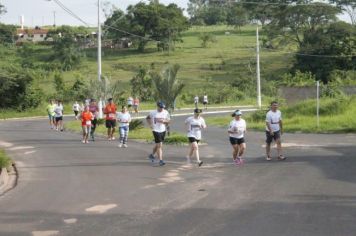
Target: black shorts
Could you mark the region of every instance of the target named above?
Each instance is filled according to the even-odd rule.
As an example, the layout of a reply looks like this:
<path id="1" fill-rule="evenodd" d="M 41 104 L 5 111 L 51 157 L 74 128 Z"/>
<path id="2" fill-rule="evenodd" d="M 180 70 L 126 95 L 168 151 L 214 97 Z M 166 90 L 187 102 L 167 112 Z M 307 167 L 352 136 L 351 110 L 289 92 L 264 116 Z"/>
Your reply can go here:
<path id="1" fill-rule="evenodd" d="M 280 131 L 273 132 L 274 135 L 271 135 L 269 131 L 266 131 L 266 143 L 269 144 L 274 140 L 275 141 L 279 139 L 280 139 L 281 135 L 280 136 Z"/>
<path id="2" fill-rule="evenodd" d="M 245 142 L 244 138 L 237 138 L 231 137 L 229 138 L 231 145 L 237 145 L 235 144 L 239 145 L 243 143 L 245 143 Z"/>
<path id="3" fill-rule="evenodd" d="M 78 111 L 74 111 L 75 116 L 77 116 L 78 115 Z"/>
<path id="4" fill-rule="evenodd" d="M 63 120 L 63 116 L 59 116 L 61 117 L 55 117 L 55 121 L 57 122 Z"/>
<path id="5" fill-rule="evenodd" d="M 153 131 L 153 135 L 154 137 L 155 143 L 160 143 L 164 141 L 166 132 L 165 131 L 163 132 L 157 132 Z"/>
<path id="6" fill-rule="evenodd" d="M 116 120 L 106 120 L 106 128 L 115 128 L 116 126 Z"/>
<path id="7" fill-rule="evenodd" d="M 208 102 L 203 102 L 203 106 L 204 105 L 208 104 Z"/>
<path id="8" fill-rule="evenodd" d="M 130 104 L 128 104 L 127 107 L 130 108 L 133 106 Z"/>
<path id="9" fill-rule="evenodd" d="M 196 142 L 198 143 L 201 141 L 199 140 L 198 140 L 194 137 L 188 137 L 190 143 Z"/>

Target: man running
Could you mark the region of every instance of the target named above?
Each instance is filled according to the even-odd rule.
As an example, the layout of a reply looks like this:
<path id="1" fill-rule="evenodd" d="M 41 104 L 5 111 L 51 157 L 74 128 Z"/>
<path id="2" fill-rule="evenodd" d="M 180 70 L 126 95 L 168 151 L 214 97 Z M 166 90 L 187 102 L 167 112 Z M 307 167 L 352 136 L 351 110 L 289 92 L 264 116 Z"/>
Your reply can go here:
<path id="1" fill-rule="evenodd" d="M 94 118 L 92 121 L 92 124 L 90 132 L 90 136 L 92 141 L 95 141 L 94 134 L 96 129 L 97 123 L 98 122 L 97 119 L 99 113 L 99 109 L 95 99 L 91 99 L 89 107 L 89 111 L 93 114 Z"/>
<path id="2" fill-rule="evenodd" d="M 200 109 L 195 109 L 194 112 L 194 116 L 189 117 L 185 120 L 185 124 L 187 129 L 187 136 L 189 140 L 190 145 L 189 152 L 187 159 L 188 163 L 190 163 L 190 160 L 193 155 L 195 155 L 197 162 L 198 166 L 200 167 L 203 163 L 204 162 L 200 160 L 199 153 L 199 147 L 198 145 L 201 139 L 201 130 L 206 128 L 207 127 L 205 121 L 200 115 L 203 111 Z"/>
<path id="3" fill-rule="evenodd" d="M 287 158 L 282 155 L 281 134 L 282 136 L 283 132 L 282 117 L 281 112 L 278 108 L 278 103 L 274 100 L 271 104 L 271 110 L 267 112 L 266 117 L 266 158 L 267 162 L 272 160 L 270 152 L 271 150 L 271 144 L 273 140 L 276 142 L 277 146 L 278 160 L 284 160 Z"/>
<path id="4" fill-rule="evenodd" d="M 131 116 L 126 106 L 122 106 L 122 108 L 121 112 L 117 112 L 117 120 L 119 123 L 119 132 L 120 138 L 118 147 L 122 147 L 126 148 L 127 147 L 127 143 L 129 130 L 129 125 L 131 121 Z"/>
<path id="5" fill-rule="evenodd" d="M 46 110 L 48 115 L 50 128 L 53 129 L 55 128 L 55 117 L 54 119 L 55 114 L 54 110 L 56 106 L 56 105 L 53 100 L 50 100 L 48 105 L 47 106 Z"/>
<path id="6" fill-rule="evenodd" d="M 209 97 L 205 94 L 203 97 L 203 103 L 205 110 L 207 110 L 208 98 Z"/>
<path id="7" fill-rule="evenodd" d="M 130 114 L 132 112 L 132 108 L 134 99 L 133 99 L 130 95 L 127 100 L 127 108 Z"/>
<path id="8" fill-rule="evenodd" d="M 153 163 L 155 159 L 155 155 L 156 153 L 158 160 L 159 158 L 159 165 L 162 166 L 166 164 L 163 160 L 163 158 L 162 147 L 166 132 L 166 125 L 169 124 L 170 120 L 168 111 L 163 108 L 165 108 L 165 104 L 163 102 L 159 101 L 158 103 L 157 101 L 157 110 L 150 112 L 150 113 L 146 118 L 147 123 L 151 127 L 153 134 L 155 142 L 155 145 L 152 152 L 149 156 L 149 158 Z"/>
<path id="9" fill-rule="evenodd" d="M 245 120 L 241 118 L 242 114 L 241 110 L 236 110 L 232 115 L 234 118 L 230 123 L 228 131 L 229 135 L 230 142 L 233 148 L 233 163 L 237 166 L 241 165 L 244 162 L 242 157 L 246 148 L 245 139 L 244 141 L 244 136 L 246 132 L 246 124 Z"/>
<path id="10" fill-rule="evenodd" d="M 115 133 L 116 121 L 116 110 L 117 110 L 116 106 L 113 102 L 113 100 L 114 99 L 110 98 L 108 99 L 108 103 L 104 109 L 104 113 L 106 116 L 106 126 L 107 130 L 108 140 L 115 140 L 114 133 Z"/>
<path id="11" fill-rule="evenodd" d="M 194 97 L 194 103 L 196 110 L 198 108 L 199 98 L 197 95 Z"/>
<path id="12" fill-rule="evenodd" d="M 72 107 L 73 113 L 74 111 L 75 119 L 77 120 L 78 119 L 78 115 L 80 111 L 80 105 L 76 100 Z"/>

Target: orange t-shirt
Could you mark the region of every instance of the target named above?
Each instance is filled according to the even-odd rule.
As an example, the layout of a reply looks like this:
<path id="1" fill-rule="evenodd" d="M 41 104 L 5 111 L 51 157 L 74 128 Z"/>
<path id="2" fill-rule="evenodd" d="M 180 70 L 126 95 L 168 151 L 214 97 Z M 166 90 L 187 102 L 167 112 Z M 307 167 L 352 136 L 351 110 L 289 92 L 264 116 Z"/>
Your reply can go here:
<path id="1" fill-rule="evenodd" d="M 117 109 L 115 104 L 107 104 L 104 110 L 104 114 L 106 114 L 106 120 L 115 120 L 116 118 L 115 119 L 116 111 Z"/>
<path id="2" fill-rule="evenodd" d="M 82 126 L 91 126 L 91 123 L 93 122 L 91 122 L 94 117 L 92 113 L 90 112 L 82 112 L 81 117 L 82 122 Z"/>

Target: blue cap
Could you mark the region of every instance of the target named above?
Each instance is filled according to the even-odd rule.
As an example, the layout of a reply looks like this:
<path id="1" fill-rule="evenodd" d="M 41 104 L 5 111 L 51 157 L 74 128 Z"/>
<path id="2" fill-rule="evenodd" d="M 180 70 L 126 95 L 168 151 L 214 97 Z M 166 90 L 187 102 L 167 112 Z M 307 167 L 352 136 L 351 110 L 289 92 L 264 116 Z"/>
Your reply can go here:
<path id="1" fill-rule="evenodd" d="M 242 114 L 243 113 L 239 110 L 237 110 L 231 115 L 234 116 L 241 116 Z"/>

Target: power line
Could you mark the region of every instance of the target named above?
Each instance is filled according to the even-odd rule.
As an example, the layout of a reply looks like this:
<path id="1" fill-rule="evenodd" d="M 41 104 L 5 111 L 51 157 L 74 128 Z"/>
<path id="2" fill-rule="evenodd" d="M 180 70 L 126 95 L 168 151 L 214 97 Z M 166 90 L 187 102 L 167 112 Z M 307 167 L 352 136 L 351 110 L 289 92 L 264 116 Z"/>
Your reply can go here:
<path id="1" fill-rule="evenodd" d="M 128 34 L 132 36 L 136 37 L 149 41 L 153 41 L 158 43 L 161 42 L 154 39 L 151 38 L 138 35 L 132 33 L 119 29 L 112 26 L 109 26 L 103 25 L 104 28 L 110 28 L 120 32 Z"/>
<path id="2" fill-rule="evenodd" d="M 59 0 L 52 0 L 65 11 L 72 16 L 87 26 L 90 26 L 90 24 L 86 22 L 77 15 L 67 7 Z"/>
<path id="3" fill-rule="evenodd" d="M 262 5 L 267 5 L 284 6 L 321 6 L 316 4 L 322 3 L 320 4 L 327 4 L 323 2 L 301 3 L 284 3 L 266 2 L 262 2 L 258 1 L 258 2 L 241 1 L 235 0 L 237 1 L 231 1 L 232 3 L 239 4 L 245 4 Z M 211 0 L 208 2 L 212 2 L 221 3 L 221 1 L 219 0 Z"/>

